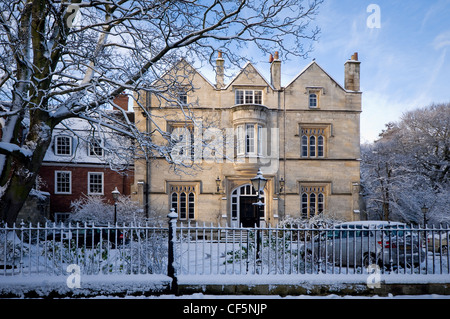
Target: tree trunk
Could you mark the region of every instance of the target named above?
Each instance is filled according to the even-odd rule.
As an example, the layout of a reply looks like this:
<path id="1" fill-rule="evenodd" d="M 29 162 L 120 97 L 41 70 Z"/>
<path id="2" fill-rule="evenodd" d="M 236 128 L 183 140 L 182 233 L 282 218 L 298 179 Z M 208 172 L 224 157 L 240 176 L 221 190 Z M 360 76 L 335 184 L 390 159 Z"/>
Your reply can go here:
<path id="1" fill-rule="evenodd" d="M 10 172 L 1 172 L 9 175 L 9 181 L 3 186 L 4 190 L 0 198 L 0 221 L 5 222 L 10 226 L 15 222 L 17 217 L 27 198 L 29 193 L 35 184 L 35 181 L 41 167 L 43 159 L 52 139 L 52 133 L 50 127 L 45 122 L 37 120 L 30 130 L 26 139 L 28 145 L 34 146 L 29 148 L 32 152 L 31 156 L 16 157 L 12 158 L 10 166 L 3 169 L 10 169 Z"/>
<path id="2" fill-rule="evenodd" d="M 5 223 L 9 226 L 12 226 L 16 220 L 18 215 L 26 200 L 30 191 L 31 191 L 34 181 L 36 175 L 31 179 L 21 175 L 17 172 L 13 172 L 14 176 L 12 177 L 1 199 L 0 206 L 1 221 Z M 24 170 L 19 168 L 19 170 Z"/>

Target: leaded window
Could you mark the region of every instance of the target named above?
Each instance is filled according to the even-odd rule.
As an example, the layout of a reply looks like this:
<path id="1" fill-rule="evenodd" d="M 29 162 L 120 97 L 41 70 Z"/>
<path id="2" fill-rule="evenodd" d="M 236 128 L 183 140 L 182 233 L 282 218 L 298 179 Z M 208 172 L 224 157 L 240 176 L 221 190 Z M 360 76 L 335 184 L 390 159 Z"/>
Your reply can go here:
<path id="1" fill-rule="evenodd" d="M 195 220 L 196 200 L 196 187 L 193 185 L 170 185 L 170 207 L 174 209 L 178 214 L 178 218 L 181 220 Z"/>

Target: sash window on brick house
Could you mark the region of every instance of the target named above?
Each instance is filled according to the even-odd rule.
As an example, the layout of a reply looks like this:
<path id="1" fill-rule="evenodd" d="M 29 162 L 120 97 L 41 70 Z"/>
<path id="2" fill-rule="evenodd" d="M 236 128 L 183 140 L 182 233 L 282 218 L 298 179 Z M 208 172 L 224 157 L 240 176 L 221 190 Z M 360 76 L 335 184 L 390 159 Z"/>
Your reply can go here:
<path id="1" fill-rule="evenodd" d="M 71 194 L 71 182 L 72 180 L 71 171 L 55 171 L 55 194 Z"/>
<path id="2" fill-rule="evenodd" d="M 101 140 L 98 138 L 93 138 L 90 140 L 88 152 L 89 156 L 92 156 L 99 157 L 103 156 L 103 149 Z"/>
<path id="3" fill-rule="evenodd" d="M 70 156 L 72 155 L 72 137 L 64 135 L 58 135 L 60 136 L 55 136 L 54 143 L 55 143 L 54 148 L 55 154 L 57 155 Z"/>
<path id="4" fill-rule="evenodd" d="M 88 194 L 91 195 L 103 195 L 104 191 L 104 178 L 103 173 L 99 172 L 89 172 L 88 175 Z"/>

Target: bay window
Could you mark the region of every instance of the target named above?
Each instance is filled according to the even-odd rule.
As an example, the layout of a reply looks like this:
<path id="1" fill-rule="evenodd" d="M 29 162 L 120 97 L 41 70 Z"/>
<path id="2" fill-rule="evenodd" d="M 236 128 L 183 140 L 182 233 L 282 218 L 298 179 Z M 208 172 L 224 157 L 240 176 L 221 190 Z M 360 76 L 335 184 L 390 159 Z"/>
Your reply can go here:
<path id="1" fill-rule="evenodd" d="M 263 141 L 263 126 L 256 124 L 252 124 L 247 124 L 239 125 L 236 127 L 237 149 L 237 155 L 243 156 L 244 155 L 262 155 Z"/>

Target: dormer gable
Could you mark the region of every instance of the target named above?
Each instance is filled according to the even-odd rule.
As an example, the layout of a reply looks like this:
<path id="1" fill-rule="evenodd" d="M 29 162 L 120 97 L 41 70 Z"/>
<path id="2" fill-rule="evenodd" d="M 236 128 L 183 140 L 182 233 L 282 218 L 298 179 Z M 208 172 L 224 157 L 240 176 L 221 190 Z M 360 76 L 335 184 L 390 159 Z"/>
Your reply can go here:
<path id="1" fill-rule="evenodd" d="M 285 87 L 285 89 L 288 89 L 295 84 L 296 81 L 303 77 L 309 76 L 314 79 L 308 86 L 315 87 L 323 87 L 324 83 L 323 82 L 323 77 L 327 78 L 343 91 L 346 91 L 344 87 L 330 75 L 314 60 L 313 60 L 290 81 Z"/>
<path id="2" fill-rule="evenodd" d="M 228 89 L 234 87 L 269 87 L 273 89 L 272 85 L 267 80 L 253 65 L 251 62 L 247 62 L 243 68 L 239 72 L 225 87 L 224 89 Z"/>
<path id="3" fill-rule="evenodd" d="M 361 92 L 347 89 L 326 72 L 314 59 L 285 86 L 285 103 L 295 109 L 314 111 L 332 110 L 361 111 Z M 358 73 L 355 67 L 354 74 Z M 355 60 L 354 63 L 360 62 Z M 355 75 L 354 78 L 358 80 Z"/>
<path id="4" fill-rule="evenodd" d="M 209 103 L 205 97 L 215 91 L 215 86 L 200 72 L 185 59 L 181 59 L 150 85 L 149 90 L 145 95 L 146 97 L 143 103 L 152 107 L 169 107 L 176 108 L 185 106 L 196 107 Z"/>
<path id="5" fill-rule="evenodd" d="M 171 68 L 167 71 L 158 79 L 153 82 L 151 86 L 157 86 L 161 84 L 161 83 L 170 84 L 170 83 L 175 84 L 175 83 L 182 86 L 192 84 L 194 77 L 198 77 L 204 84 L 208 84 L 211 88 L 215 87 L 202 73 L 195 68 L 186 60 L 182 58 Z"/>

